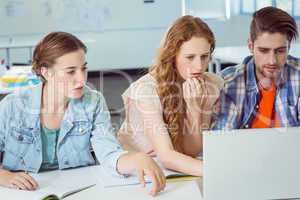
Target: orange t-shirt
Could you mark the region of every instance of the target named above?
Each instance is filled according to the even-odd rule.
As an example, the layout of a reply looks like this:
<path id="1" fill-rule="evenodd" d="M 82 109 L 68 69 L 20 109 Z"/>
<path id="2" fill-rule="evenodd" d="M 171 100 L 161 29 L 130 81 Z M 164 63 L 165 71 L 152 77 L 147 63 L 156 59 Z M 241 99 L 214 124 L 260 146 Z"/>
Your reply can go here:
<path id="1" fill-rule="evenodd" d="M 276 95 L 276 86 L 273 84 L 271 89 L 267 90 L 261 87 L 259 88 L 261 96 L 260 102 L 259 102 L 258 106 L 259 106 L 255 117 L 253 121 L 252 120 L 251 128 L 263 128 L 280 127 L 280 121 L 275 111 L 274 106 L 275 99 Z"/>

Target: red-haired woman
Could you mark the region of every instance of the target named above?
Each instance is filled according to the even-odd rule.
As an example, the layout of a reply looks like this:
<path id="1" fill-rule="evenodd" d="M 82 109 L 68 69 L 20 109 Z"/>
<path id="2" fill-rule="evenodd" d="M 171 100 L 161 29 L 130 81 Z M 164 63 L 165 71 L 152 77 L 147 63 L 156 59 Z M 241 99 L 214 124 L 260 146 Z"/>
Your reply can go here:
<path id="1" fill-rule="evenodd" d="M 150 154 L 155 154 L 166 168 L 192 175 L 198 176 L 202 175 L 202 161 L 194 158 L 202 152 L 202 131 L 210 128 L 214 108 L 224 81 L 214 74 L 206 72 L 215 46 L 215 41 L 214 36 L 207 24 L 197 17 L 189 16 L 183 16 L 174 22 L 167 32 L 162 42 L 154 64 L 148 73 L 135 82 L 127 89 L 123 95 L 123 99 L 126 111 L 126 118 L 119 132 L 119 139 L 125 148 L 132 149 Z"/>

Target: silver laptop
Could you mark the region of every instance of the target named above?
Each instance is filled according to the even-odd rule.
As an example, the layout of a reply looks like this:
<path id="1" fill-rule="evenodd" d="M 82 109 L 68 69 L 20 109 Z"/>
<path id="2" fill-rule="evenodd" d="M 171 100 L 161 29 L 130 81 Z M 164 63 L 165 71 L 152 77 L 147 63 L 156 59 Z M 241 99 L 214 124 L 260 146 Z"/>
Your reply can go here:
<path id="1" fill-rule="evenodd" d="M 203 158 L 204 162 L 203 191 L 204 198 L 207 200 L 232 200 L 236 199 L 243 200 L 278 199 L 300 199 L 300 127 L 292 128 L 253 129 L 244 129 L 228 131 L 208 131 L 204 132 L 204 147 Z"/>

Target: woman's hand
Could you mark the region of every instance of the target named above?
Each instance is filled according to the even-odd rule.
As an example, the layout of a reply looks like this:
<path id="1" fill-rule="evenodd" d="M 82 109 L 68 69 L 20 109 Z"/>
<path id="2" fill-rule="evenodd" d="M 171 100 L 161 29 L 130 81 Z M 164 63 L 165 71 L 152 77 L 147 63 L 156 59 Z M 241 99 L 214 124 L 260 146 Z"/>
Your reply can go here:
<path id="1" fill-rule="evenodd" d="M 38 188 L 38 184 L 31 176 L 24 172 L 12 172 L 1 169 L 0 172 L 0 185 L 5 187 L 17 189 L 26 190 L 35 190 Z"/>
<path id="2" fill-rule="evenodd" d="M 154 196 L 165 188 L 166 182 L 165 176 L 161 169 L 160 168 L 156 163 L 149 155 L 142 153 L 136 153 L 135 156 L 135 163 L 137 175 L 139 180 L 143 187 L 145 186 L 145 179 L 144 177 L 145 175 L 150 177 L 152 181 L 153 185 L 153 187 L 151 191 L 150 190 L 150 195 Z"/>
<path id="3" fill-rule="evenodd" d="M 212 82 L 212 80 L 205 76 L 204 75 L 202 79 L 200 76 L 199 82 L 203 85 L 202 89 L 203 87 L 205 91 L 205 97 L 203 97 L 207 100 L 204 102 L 203 109 L 205 113 L 210 112 L 212 112 L 212 110 L 214 106 L 218 100 L 220 96 L 220 89 L 218 85 L 214 82 Z"/>
<path id="4" fill-rule="evenodd" d="M 203 84 L 200 84 L 200 82 L 198 79 L 194 78 L 188 78 L 183 84 L 183 97 L 185 101 L 187 108 L 187 110 L 194 112 L 201 113 L 202 106 L 205 96 L 206 91 Z"/>
<path id="5" fill-rule="evenodd" d="M 203 75 L 196 78 L 191 78 L 186 80 L 183 84 L 183 96 L 186 103 L 187 109 L 189 112 L 197 114 L 204 113 L 211 113 L 213 107 L 218 99 L 220 94 L 220 90 L 217 85 L 213 83 Z"/>
<path id="6" fill-rule="evenodd" d="M 215 106 L 219 98 L 220 94 L 220 88 L 207 77 L 205 75 L 201 75 L 200 77 L 187 79 L 183 84 L 183 96 L 186 103 L 186 132 L 190 134 L 184 136 L 186 137 L 191 136 L 195 133 L 198 134 L 203 130 L 209 129 L 211 125 L 212 115 L 215 112 L 217 112 Z M 198 149 L 199 143 L 198 146 L 194 149 Z M 191 140 L 188 137 L 187 140 Z"/>

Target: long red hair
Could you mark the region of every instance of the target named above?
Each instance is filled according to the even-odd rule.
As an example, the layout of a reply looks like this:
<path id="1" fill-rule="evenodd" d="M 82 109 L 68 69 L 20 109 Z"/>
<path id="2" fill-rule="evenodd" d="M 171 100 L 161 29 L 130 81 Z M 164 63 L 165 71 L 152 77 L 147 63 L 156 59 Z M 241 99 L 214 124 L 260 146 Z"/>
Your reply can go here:
<path id="1" fill-rule="evenodd" d="M 163 109 L 163 119 L 167 126 L 168 131 L 174 147 L 177 151 L 182 152 L 182 135 L 186 110 L 182 92 L 182 86 L 183 80 L 179 74 L 176 67 L 176 57 L 182 44 L 195 36 L 205 38 L 211 45 L 211 54 L 215 47 L 215 40 L 214 35 L 206 23 L 201 20 L 200 18 L 187 15 L 177 19 L 167 31 L 162 41 L 153 65 L 150 69 L 150 74 L 156 79 L 158 86 L 157 90 Z"/>

